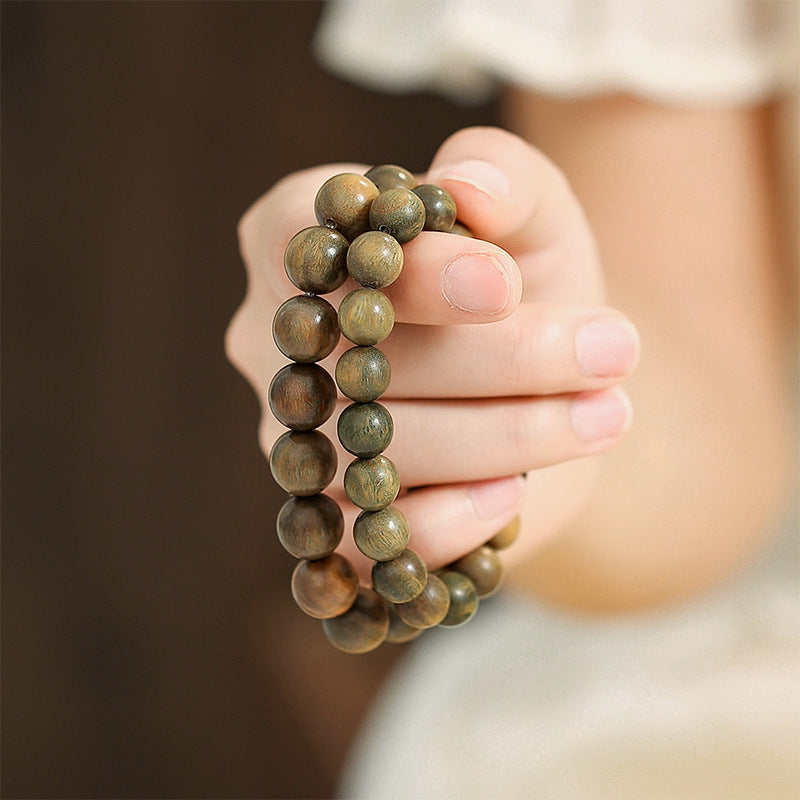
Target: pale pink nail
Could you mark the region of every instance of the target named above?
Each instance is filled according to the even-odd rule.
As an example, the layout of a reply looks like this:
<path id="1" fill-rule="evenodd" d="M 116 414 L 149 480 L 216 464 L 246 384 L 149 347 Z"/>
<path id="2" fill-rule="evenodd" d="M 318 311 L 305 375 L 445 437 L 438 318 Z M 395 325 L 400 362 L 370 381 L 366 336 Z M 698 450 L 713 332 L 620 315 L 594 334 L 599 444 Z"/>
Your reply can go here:
<path id="1" fill-rule="evenodd" d="M 497 313 L 503 310 L 509 302 L 511 293 L 510 280 L 502 264 L 494 257 L 484 254 L 466 254 L 458 257 L 449 263 L 442 272 L 441 289 L 443 296 L 450 305 L 460 310 L 472 313 L 487 314 Z"/>
<path id="2" fill-rule="evenodd" d="M 504 172 L 489 162 L 478 160 L 467 160 L 434 169 L 429 173 L 428 180 L 434 184 L 443 180 L 458 181 L 472 186 L 493 199 L 497 199 L 510 196 L 511 192 L 511 185 L 509 179 Z"/>
<path id="3" fill-rule="evenodd" d="M 477 516 L 484 519 L 494 519 L 503 515 L 512 510 L 517 508 L 521 499 L 522 479 L 519 475 L 507 478 L 488 481 L 473 486 L 467 491 Z"/>
<path id="4" fill-rule="evenodd" d="M 598 377 L 619 377 L 627 374 L 633 369 L 639 354 L 639 339 L 637 331 L 629 321 L 619 316 L 601 316 L 583 323 L 578 329 L 575 340 L 578 363 L 584 375 Z"/>
<path id="5" fill-rule="evenodd" d="M 578 438 L 587 442 L 596 442 L 620 436 L 629 426 L 632 418 L 632 411 L 630 401 L 626 393 L 619 386 L 606 391 L 579 395 L 572 402 L 570 412 L 573 429 Z"/>

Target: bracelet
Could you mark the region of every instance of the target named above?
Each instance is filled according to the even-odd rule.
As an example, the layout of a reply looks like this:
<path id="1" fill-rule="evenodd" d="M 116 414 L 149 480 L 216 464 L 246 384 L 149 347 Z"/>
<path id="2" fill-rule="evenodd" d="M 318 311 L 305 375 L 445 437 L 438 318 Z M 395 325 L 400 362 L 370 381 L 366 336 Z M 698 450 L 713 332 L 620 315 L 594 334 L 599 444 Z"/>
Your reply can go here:
<path id="1" fill-rule="evenodd" d="M 390 334 L 395 323 L 392 303 L 382 291 L 401 274 L 404 256 L 401 246 L 426 230 L 472 235 L 458 222 L 455 200 L 444 189 L 428 184 L 418 186 L 411 172 L 394 165 L 379 165 L 362 175 L 346 173 L 327 179 L 315 197 L 315 212 L 319 225 L 300 230 L 289 242 L 283 259 L 288 278 L 304 293 L 282 303 L 273 320 L 273 338 L 280 351 L 293 362 L 276 372 L 269 389 L 269 407 L 280 423 L 290 429 L 275 442 L 270 455 L 270 469 L 278 485 L 292 496 L 279 511 L 276 531 L 281 545 L 299 561 L 291 577 L 291 592 L 303 612 L 322 621 L 324 633 L 334 646 L 347 653 L 366 653 L 384 642 L 407 642 L 433 626 L 455 627 L 470 620 L 480 601 L 497 591 L 505 573 L 497 552 L 513 543 L 520 527 L 517 517 L 485 544 L 443 569 L 429 573 L 423 559 L 409 547 L 409 524 L 394 502 L 401 486 L 396 466 L 382 454 L 393 437 L 393 421 L 388 410 L 378 400 L 390 384 L 390 364 L 376 346 Z M 352 527 L 356 547 L 373 561 L 371 589 L 360 585 L 350 561 L 335 552 L 344 534 L 343 512 L 332 498 L 322 493 L 336 475 L 337 455 L 332 442 L 316 429 L 332 416 L 337 402 L 337 387 L 352 403 L 338 416 L 337 433 L 342 446 L 355 457 L 343 475 L 346 496 L 362 510 Z M 354 345 L 339 357 L 334 380 L 317 362 L 331 354 L 342 333 Z M 361 286 L 345 296 L 337 310 L 321 296 L 339 288 L 349 276 Z"/>

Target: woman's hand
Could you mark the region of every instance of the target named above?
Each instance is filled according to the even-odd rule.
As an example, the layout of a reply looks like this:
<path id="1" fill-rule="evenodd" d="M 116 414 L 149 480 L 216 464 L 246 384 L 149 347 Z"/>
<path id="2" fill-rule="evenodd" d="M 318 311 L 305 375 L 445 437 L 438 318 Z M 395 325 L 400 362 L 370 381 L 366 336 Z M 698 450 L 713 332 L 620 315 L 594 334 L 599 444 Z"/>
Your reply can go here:
<path id="1" fill-rule="evenodd" d="M 594 459 L 584 459 L 612 448 L 631 423 L 630 403 L 618 383 L 633 371 L 639 352 L 638 334 L 624 315 L 604 306 L 603 280 L 594 241 L 581 208 L 561 173 L 543 156 L 518 137 L 497 129 L 474 128 L 461 131 L 444 141 L 422 181 L 440 185 L 454 196 L 460 218 L 478 238 L 425 232 L 404 247 L 405 261 L 401 277 L 385 291 L 395 307 L 397 325 L 381 347 L 391 362 L 392 384 L 380 401 L 390 410 L 395 424 L 394 439 L 385 454 L 397 465 L 403 489 L 396 502 L 409 521 L 412 547 L 433 568 L 449 563 L 484 542 L 520 512 L 523 532 L 510 554 L 523 555 L 554 535 L 581 508 L 591 487 Z M 315 222 L 312 204 L 318 187 L 331 175 L 347 171 L 363 173 L 367 165 L 335 164 L 295 173 L 280 181 L 247 212 L 240 225 L 241 248 L 249 278 L 248 294 L 228 329 L 227 355 L 252 384 L 263 406 L 259 440 L 265 453 L 285 430 L 271 415 L 267 401 L 270 379 L 286 361 L 271 341 L 271 319 L 282 301 L 299 293 L 284 274 L 283 252 L 292 235 Z M 347 403 L 342 400 L 333 419 L 321 428 L 338 447 L 339 471 L 327 492 L 342 505 L 349 530 L 358 511 L 344 496 L 341 475 L 352 457 L 337 444 L 334 419 Z M 366 581 L 370 565 L 346 535 L 341 547 Z M 321 363 L 330 373 L 348 343 L 343 338 L 335 352 Z M 327 298 L 336 306 L 355 285 L 350 281 Z"/>

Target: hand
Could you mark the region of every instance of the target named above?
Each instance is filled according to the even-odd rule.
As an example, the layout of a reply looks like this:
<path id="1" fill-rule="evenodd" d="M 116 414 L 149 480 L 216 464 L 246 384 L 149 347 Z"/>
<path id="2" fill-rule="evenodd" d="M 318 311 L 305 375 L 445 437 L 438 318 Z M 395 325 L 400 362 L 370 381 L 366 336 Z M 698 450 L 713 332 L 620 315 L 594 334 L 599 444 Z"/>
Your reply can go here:
<path id="1" fill-rule="evenodd" d="M 603 306 L 603 283 L 595 243 L 581 208 L 561 173 L 543 156 L 517 137 L 497 129 L 478 128 L 462 130 L 443 143 L 422 181 L 438 184 L 454 195 L 460 218 L 478 238 L 425 232 L 406 246 L 402 276 L 385 291 L 395 306 L 397 325 L 381 347 L 393 367 L 391 385 L 381 401 L 393 415 L 396 434 L 385 454 L 397 464 L 403 490 L 395 503 L 409 520 L 412 547 L 432 569 L 454 560 L 489 539 L 518 512 L 522 518 L 522 535 L 508 555 L 520 556 L 555 534 L 581 508 L 591 488 L 594 460 L 583 458 L 607 451 L 619 440 L 631 422 L 630 402 L 618 383 L 634 369 L 639 351 L 637 331 L 620 313 Z M 240 245 L 249 276 L 248 293 L 229 328 L 226 345 L 229 357 L 253 385 L 263 407 L 259 438 L 265 454 L 285 430 L 270 414 L 267 399 L 270 379 L 286 361 L 270 340 L 271 320 L 280 303 L 298 292 L 285 275 L 282 254 L 292 235 L 314 223 L 313 202 L 318 187 L 331 175 L 346 171 L 364 173 L 368 165 L 336 164 L 297 172 L 280 181 L 247 212 L 240 225 Z M 358 510 L 345 499 L 340 477 L 352 457 L 337 445 L 335 420 L 345 401 L 322 429 L 338 447 L 340 470 L 327 491 L 343 506 L 348 531 Z M 370 566 L 347 534 L 340 548 L 366 580 Z M 351 345 L 343 339 L 334 353 L 320 364 L 332 373 L 338 354 Z M 352 286 L 350 281 L 327 298 L 336 306 Z"/>

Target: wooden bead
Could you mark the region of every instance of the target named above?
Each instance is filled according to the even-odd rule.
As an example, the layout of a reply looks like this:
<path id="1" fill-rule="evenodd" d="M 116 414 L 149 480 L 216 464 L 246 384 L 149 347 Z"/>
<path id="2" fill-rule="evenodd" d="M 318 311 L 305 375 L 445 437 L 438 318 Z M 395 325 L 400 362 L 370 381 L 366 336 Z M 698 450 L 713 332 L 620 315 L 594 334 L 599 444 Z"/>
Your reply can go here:
<path id="1" fill-rule="evenodd" d="M 456 221 L 451 228 L 449 232 L 453 234 L 464 236 L 468 238 L 475 238 L 473 233 L 469 229 L 469 228 L 462 223 L 458 221 Z"/>
<path id="2" fill-rule="evenodd" d="M 456 203 L 450 194 L 440 187 L 430 184 L 423 184 L 412 190 L 422 200 L 425 210 L 425 219 L 424 230 L 446 232 L 450 231 L 456 219 Z"/>
<path id="3" fill-rule="evenodd" d="M 502 550 L 508 547 L 515 542 L 518 537 L 520 529 L 520 516 L 515 516 L 510 522 L 490 539 L 487 544 L 497 550 Z"/>
<path id="4" fill-rule="evenodd" d="M 395 499 L 399 491 L 399 477 L 395 465 L 385 456 L 379 455 L 368 459 L 355 459 L 347 468 L 344 475 L 344 486 L 347 496 L 356 506 L 369 511 L 377 511 L 390 505 Z"/>
<path id="5" fill-rule="evenodd" d="M 376 289 L 388 286 L 395 281 L 402 271 L 404 260 L 402 248 L 396 239 L 387 232 L 373 230 L 363 234 L 353 241 L 347 253 L 346 262 L 347 270 L 353 280 L 365 287 Z"/>
<path id="6" fill-rule="evenodd" d="M 269 388 L 269 405 L 274 416 L 285 426 L 297 431 L 308 431 L 318 427 L 330 418 L 335 408 L 337 396 L 336 387 L 332 378 L 323 368 L 316 364 L 293 363 L 284 367 L 275 374 Z"/>
<path id="7" fill-rule="evenodd" d="M 496 591 L 502 583 L 505 571 L 501 560 L 496 551 L 491 547 L 483 545 L 452 564 L 452 569 L 468 577 L 475 586 L 478 596 L 482 599 L 488 597 Z"/>
<path id="8" fill-rule="evenodd" d="M 327 495 L 318 494 L 307 497 L 293 497 L 287 500 L 279 511 L 277 522 L 277 533 L 279 541 L 286 551 L 296 558 L 313 560 L 323 558 L 331 554 L 341 542 L 344 530 L 343 514 L 338 504 Z"/>
<path id="9" fill-rule="evenodd" d="M 463 624 L 473 617 L 477 610 L 479 601 L 476 589 L 471 580 L 459 572 L 447 570 L 438 575 L 447 588 L 450 600 L 448 612 L 439 624 L 446 627 L 455 627 Z"/>
<path id="10" fill-rule="evenodd" d="M 346 256 L 349 242 L 341 233 L 326 227 L 309 227 L 296 234 L 290 241 L 285 252 L 284 261 L 285 270 L 292 283 L 303 291 L 315 294 L 326 294 L 341 286 L 347 278 Z"/>
<path id="11" fill-rule="evenodd" d="M 334 227 L 349 240 L 370 229 L 369 218 L 370 206 L 379 193 L 377 186 L 367 177 L 351 173 L 344 173 L 332 177 L 325 182 L 319 190 L 315 199 L 315 214 L 320 225 Z"/>
<path id="12" fill-rule="evenodd" d="M 354 403 L 343 410 L 337 422 L 337 431 L 340 442 L 347 451 L 360 458 L 372 458 L 385 450 L 391 441 L 393 433 L 393 421 L 389 412 L 381 403 L 371 402 L 369 403 Z"/>
<path id="13" fill-rule="evenodd" d="M 338 325 L 345 337 L 356 345 L 374 345 L 384 340 L 391 332 L 394 326 L 395 316 L 393 305 L 387 296 L 381 292 L 370 288 L 361 288 L 349 293 L 341 302 L 338 312 Z"/>
<path id="14" fill-rule="evenodd" d="M 327 437 L 319 431 L 299 432 L 289 431 L 279 438 L 272 447 L 269 460 L 272 474 L 279 486 L 287 493 L 300 496 L 308 496 L 320 493 L 333 479 L 337 466 L 337 456 L 333 445 Z"/>
<path id="15" fill-rule="evenodd" d="M 299 607 L 307 614 L 318 619 L 325 619 L 341 615 L 352 606 L 358 592 L 359 585 L 355 571 L 347 560 L 336 552 L 325 558 L 313 561 L 305 560 L 299 562 L 293 572 L 291 583 L 292 594 Z"/>
<path id="16" fill-rule="evenodd" d="M 425 223 L 425 209 L 422 200 L 408 189 L 396 188 L 381 192 L 373 202 L 370 211 L 370 226 L 375 231 L 381 231 L 389 234 L 402 244 L 412 240 L 422 231 Z"/>
<path id="17" fill-rule="evenodd" d="M 423 560 L 412 550 L 406 549 L 396 557 L 388 561 L 378 561 L 373 565 L 371 573 L 373 587 L 382 597 L 393 603 L 401 603 L 409 601 L 418 596 L 425 587 L 427 579 L 427 569 Z"/>
<path id="18" fill-rule="evenodd" d="M 398 188 L 413 189 L 416 185 L 416 179 L 412 173 L 400 166 L 388 164 L 374 166 L 364 175 L 371 180 L 377 187 L 380 192 L 393 188 Z"/>
<path id="19" fill-rule="evenodd" d="M 390 366 L 387 357 L 379 350 L 370 346 L 364 347 L 358 346 L 345 351 L 340 357 L 335 368 L 335 377 L 338 387 L 345 396 L 356 402 L 364 403 L 376 400 L 385 392 L 389 385 L 391 376 Z"/>
<path id="20" fill-rule="evenodd" d="M 415 628 L 408 625 L 402 620 L 397 612 L 395 604 L 387 603 L 389 614 L 389 628 L 386 637 L 386 641 L 392 643 L 406 643 L 418 637 L 422 632 L 422 628 Z"/>
<path id="21" fill-rule="evenodd" d="M 428 628 L 439 624 L 445 617 L 449 609 L 450 597 L 447 587 L 440 578 L 429 572 L 425 587 L 421 593 L 414 599 L 396 606 L 397 613 L 406 624 L 415 628 Z"/>
<path id="22" fill-rule="evenodd" d="M 406 519 L 399 509 L 391 505 L 381 510 L 372 512 L 368 511 L 362 511 L 355 520 L 353 531 L 354 540 L 357 547 L 365 556 L 376 561 L 387 561 L 393 559 L 406 549 L 409 539 L 409 527 Z"/>
<path id="23" fill-rule="evenodd" d="M 349 610 L 340 616 L 323 621 L 323 629 L 329 641 L 337 648 L 347 653 L 355 654 L 368 652 L 375 649 L 385 640 L 389 625 L 389 614 L 386 602 L 375 592 L 364 587 L 360 587 L 354 603 Z"/>
<path id="24" fill-rule="evenodd" d="M 297 362 L 308 363 L 316 362 L 324 358 L 332 352 L 339 340 L 339 332 L 337 312 L 329 302 L 319 296 L 300 295 L 290 298 L 281 305 L 275 315 L 272 328 L 273 338 L 280 351 L 289 358 Z"/>

